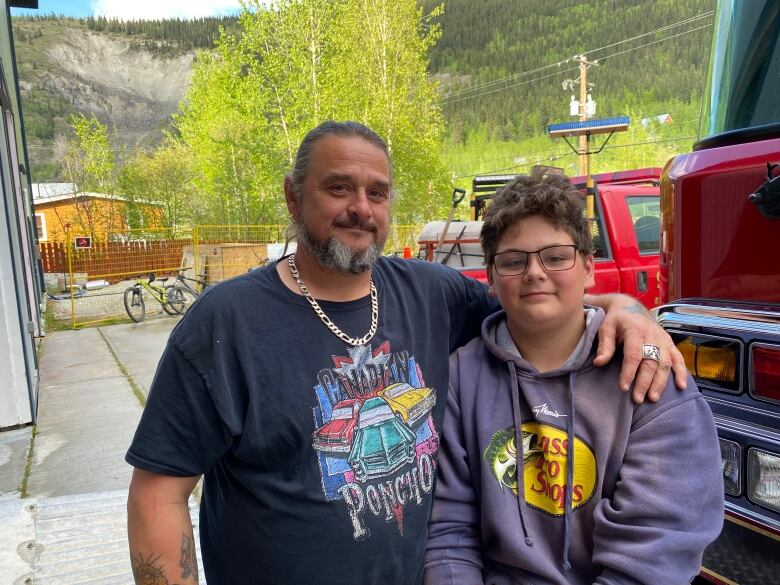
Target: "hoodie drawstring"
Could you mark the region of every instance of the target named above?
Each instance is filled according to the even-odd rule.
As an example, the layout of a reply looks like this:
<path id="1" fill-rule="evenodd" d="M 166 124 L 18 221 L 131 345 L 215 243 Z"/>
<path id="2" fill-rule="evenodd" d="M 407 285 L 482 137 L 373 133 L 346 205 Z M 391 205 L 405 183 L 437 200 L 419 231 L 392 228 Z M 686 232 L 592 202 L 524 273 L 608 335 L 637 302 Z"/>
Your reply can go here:
<path id="1" fill-rule="evenodd" d="M 517 494 L 516 499 L 525 543 L 529 546 L 534 546 L 534 538 L 528 534 L 526 526 L 524 514 L 525 502 L 524 477 L 524 464 L 522 435 L 520 414 L 519 391 L 515 368 L 513 362 L 507 362 L 512 394 L 512 412 L 514 425 L 516 449 L 516 480 Z"/>
<path id="2" fill-rule="evenodd" d="M 569 560 L 569 552 L 571 537 L 571 519 L 573 508 L 572 495 L 575 441 L 574 434 L 575 415 L 574 400 L 574 394 L 576 378 L 576 372 L 572 371 L 569 375 L 569 415 L 567 418 L 567 439 L 568 445 L 567 450 L 566 473 L 565 503 L 564 518 L 564 534 L 562 568 L 568 571 L 571 567 Z"/>

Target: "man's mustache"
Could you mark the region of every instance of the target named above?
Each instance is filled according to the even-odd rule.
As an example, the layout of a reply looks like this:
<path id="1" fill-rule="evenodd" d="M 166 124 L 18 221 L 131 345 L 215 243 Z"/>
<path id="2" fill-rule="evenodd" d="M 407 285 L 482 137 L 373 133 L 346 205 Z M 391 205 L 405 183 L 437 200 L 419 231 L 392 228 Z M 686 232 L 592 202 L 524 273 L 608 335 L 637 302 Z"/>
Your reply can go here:
<path id="1" fill-rule="evenodd" d="M 376 232 L 378 228 L 376 224 L 372 221 L 361 222 L 359 219 L 353 219 L 355 220 L 343 221 L 335 222 L 335 226 L 343 228 L 358 228 L 367 231 Z"/>

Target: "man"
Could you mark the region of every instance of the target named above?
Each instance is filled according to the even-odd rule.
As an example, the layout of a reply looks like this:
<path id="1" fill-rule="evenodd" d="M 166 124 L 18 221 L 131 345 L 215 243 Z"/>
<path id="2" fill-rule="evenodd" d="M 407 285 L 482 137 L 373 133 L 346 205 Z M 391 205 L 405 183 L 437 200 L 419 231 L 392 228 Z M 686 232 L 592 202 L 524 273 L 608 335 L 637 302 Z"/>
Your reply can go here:
<path id="1" fill-rule="evenodd" d="M 285 198 L 298 235 L 297 253 L 272 265 L 228 281 L 204 294 L 172 333 L 127 459 L 135 468 L 128 503 L 128 529 L 133 570 L 137 583 L 196 583 L 198 574 L 187 499 L 201 475 L 205 476 L 200 515 L 201 550 L 208 584 L 420 584 L 426 534 L 447 385 L 449 353 L 478 334 L 481 319 L 498 307 L 482 285 L 438 264 L 379 257 L 387 235 L 392 192 L 390 164 L 386 145 L 373 131 L 357 123 L 326 122 L 307 134 L 298 151 L 293 172 L 285 179 Z M 668 337 L 633 300 L 623 297 L 589 300 L 609 307 L 608 327 L 602 329 L 601 363 L 611 358 L 616 337 L 624 340 L 625 366 L 621 381 L 626 389 L 639 366 L 633 393 L 640 400 L 648 388 L 652 399 L 664 386 L 673 360 L 679 386 L 684 384 L 685 365 Z M 642 343 L 661 347 L 661 364 L 640 358 Z"/>

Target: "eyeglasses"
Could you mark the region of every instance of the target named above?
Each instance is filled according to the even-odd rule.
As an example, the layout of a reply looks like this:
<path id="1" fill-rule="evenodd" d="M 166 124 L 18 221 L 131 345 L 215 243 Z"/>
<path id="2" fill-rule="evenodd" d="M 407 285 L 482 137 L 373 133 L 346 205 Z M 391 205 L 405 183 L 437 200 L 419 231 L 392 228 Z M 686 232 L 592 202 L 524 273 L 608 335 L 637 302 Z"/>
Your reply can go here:
<path id="1" fill-rule="evenodd" d="M 513 276 L 525 274 L 528 270 L 530 254 L 537 254 L 541 264 L 545 271 L 563 271 L 571 269 L 575 264 L 578 249 L 578 245 L 554 245 L 530 252 L 515 250 L 493 254 L 492 263 L 497 273 L 502 276 Z"/>

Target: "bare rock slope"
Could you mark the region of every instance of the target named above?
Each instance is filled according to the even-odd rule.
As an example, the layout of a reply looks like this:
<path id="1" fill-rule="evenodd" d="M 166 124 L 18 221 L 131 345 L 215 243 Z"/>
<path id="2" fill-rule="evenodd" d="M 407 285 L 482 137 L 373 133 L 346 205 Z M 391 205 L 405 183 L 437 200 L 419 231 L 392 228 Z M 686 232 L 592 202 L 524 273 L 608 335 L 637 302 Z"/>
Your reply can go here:
<path id="1" fill-rule="evenodd" d="M 175 112 L 189 85 L 195 53 L 189 52 L 170 57 L 158 55 L 131 44 L 131 37 L 124 35 L 96 32 L 81 26 L 63 26 L 39 46 L 38 58 L 45 59 L 45 66 L 37 68 L 27 79 L 20 75 L 23 100 L 40 99 L 41 92 L 48 96 L 62 98 L 68 105 L 68 110 L 94 114 L 98 119 L 107 124 L 120 144 L 131 147 L 139 143 L 154 144 L 160 139 L 161 131 Z M 25 50 L 17 52 L 20 60 L 25 59 Z"/>

